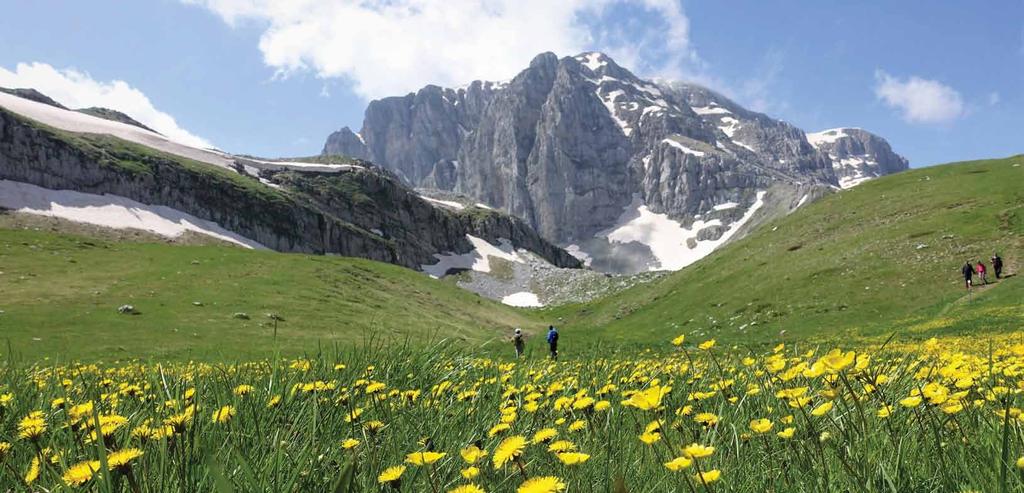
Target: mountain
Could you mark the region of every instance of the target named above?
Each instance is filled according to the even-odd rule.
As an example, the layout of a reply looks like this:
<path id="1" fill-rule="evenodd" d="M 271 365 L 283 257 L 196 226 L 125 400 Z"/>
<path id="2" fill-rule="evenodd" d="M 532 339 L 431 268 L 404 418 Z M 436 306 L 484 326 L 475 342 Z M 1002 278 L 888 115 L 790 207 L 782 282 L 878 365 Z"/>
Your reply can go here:
<path id="1" fill-rule="evenodd" d="M 439 265 L 455 269 L 487 269 L 485 250 L 509 251 L 528 250 L 556 266 L 577 267 L 580 261 L 537 235 L 523 220 L 480 207 L 457 211 L 439 207 L 404 186 L 390 173 L 367 162 L 331 156 L 285 160 L 268 160 L 185 146 L 137 125 L 120 122 L 117 114 L 104 112 L 106 119 L 6 93 L 0 93 L 0 208 L 59 217 L 108 227 L 144 229 L 171 237 L 190 230 L 249 247 L 281 251 L 356 256 L 444 274 Z"/>
<path id="2" fill-rule="evenodd" d="M 890 145 L 882 138 L 858 128 L 838 128 L 806 134 L 808 142 L 818 150 L 828 155 L 832 162 L 841 188 L 849 188 L 869 179 L 906 170 L 910 166 L 906 159 L 892 151 Z"/>
<path id="3" fill-rule="evenodd" d="M 746 344 L 807 341 L 817 338 L 871 338 L 879 344 L 895 332 L 905 337 L 926 339 L 939 334 L 966 334 L 981 340 L 981 334 L 1018 333 L 1024 324 L 1024 282 L 1019 271 L 1024 262 L 1024 163 L 1024 155 L 922 168 L 879 178 L 840 193 L 831 194 L 757 230 L 682 271 L 593 302 L 555 308 L 545 314 L 569 327 L 579 327 L 592 340 L 650 343 L 684 332 L 694 337 Z M 967 261 L 989 264 L 989 285 L 976 285 L 972 293 L 966 293 L 959 268 Z M 995 282 L 989 259 L 997 252 L 1005 261 L 1005 279 Z"/>
<path id="4" fill-rule="evenodd" d="M 345 127 L 329 136 L 322 152 L 362 157 L 388 168 L 412 186 L 459 193 L 524 219 L 545 237 L 565 247 L 599 271 L 624 272 L 662 269 L 675 270 L 691 263 L 775 215 L 784 214 L 840 185 L 837 169 L 845 173 L 841 162 L 812 146 L 801 129 L 744 108 L 715 92 L 691 83 L 644 81 L 599 52 L 561 58 L 544 52 L 509 82 L 477 82 L 455 89 L 427 86 L 411 94 L 370 102 L 359 134 Z"/>

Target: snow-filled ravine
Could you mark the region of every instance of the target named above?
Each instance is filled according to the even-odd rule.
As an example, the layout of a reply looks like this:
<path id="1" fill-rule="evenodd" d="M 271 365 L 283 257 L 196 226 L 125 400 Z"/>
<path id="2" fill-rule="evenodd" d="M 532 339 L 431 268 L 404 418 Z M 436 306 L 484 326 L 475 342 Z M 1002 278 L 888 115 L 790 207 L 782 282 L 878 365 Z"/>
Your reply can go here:
<path id="1" fill-rule="evenodd" d="M 448 253 L 444 254 L 440 253 L 434 255 L 438 260 L 437 264 L 421 265 L 421 270 L 434 278 L 442 277 L 451 270 L 471 270 L 481 272 L 491 272 L 490 257 L 521 263 L 525 262 L 508 239 L 499 239 L 499 245 L 494 245 L 482 238 L 467 234 L 466 238 L 473 245 L 473 249 L 466 253 L 460 254 Z"/>
<path id="2" fill-rule="evenodd" d="M 749 206 L 741 218 L 730 224 L 724 233 L 717 240 L 697 240 L 698 233 L 704 228 L 723 225 L 719 219 L 703 220 L 695 220 L 689 228 L 663 214 L 651 212 L 639 196 L 635 196 L 631 204 L 627 206 L 616 225 L 599 233 L 595 236 L 606 238 L 610 242 L 624 244 L 634 242 L 646 245 L 651 251 L 657 262 L 649 267 L 650 271 L 661 270 L 678 270 L 691 264 L 706 256 L 725 243 L 740 230 L 743 225 L 751 219 L 764 203 L 765 190 L 756 193 L 756 201 Z M 695 244 L 692 248 L 687 244 L 691 239 Z"/>
<path id="3" fill-rule="evenodd" d="M 60 218 L 76 222 L 117 229 L 134 229 L 146 231 L 170 238 L 178 237 L 188 231 L 195 232 L 250 248 L 265 249 L 263 245 L 225 229 L 212 221 L 204 220 L 170 207 L 144 204 L 121 196 L 90 194 L 67 190 L 53 190 L 15 181 L 0 180 L 0 208 L 13 210 L 18 212 Z"/>

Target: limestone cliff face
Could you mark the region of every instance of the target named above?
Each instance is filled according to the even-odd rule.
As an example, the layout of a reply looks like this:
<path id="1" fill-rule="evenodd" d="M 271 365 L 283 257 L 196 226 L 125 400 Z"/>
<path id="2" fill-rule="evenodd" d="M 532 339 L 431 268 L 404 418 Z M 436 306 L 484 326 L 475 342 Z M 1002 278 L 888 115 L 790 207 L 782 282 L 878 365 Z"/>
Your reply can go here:
<path id="1" fill-rule="evenodd" d="M 359 135 L 346 128 L 329 136 L 323 152 L 364 157 L 390 169 L 414 186 L 460 193 L 520 217 L 546 237 L 560 244 L 578 243 L 614 225 L 636 198 L 654 213 L 665 214 L 684 225 L 712 212 L 724 225 L 701 233 L 712 239 L 756 201 L 757 191 L 786 188 L 794 191 L 838 186 L 846 173 L 841 149 L 821 151 L 809 142 L 803 131 L 789 124 L 746 109 L 715 92 L 693 84 L 645 81 L 631 73 L 600 52 L 561 58 L 547 52 L 536 57 L 529 66 L 510 81 L 502 83 L 475 82 L 464 88 L 450 89 L 428 86 L 413 94 L 370 102 Z M 859 146 L 881 149 L 883 140 L 842 144 L 859 153 Z M 896 164 L 877 166 L 878 175 L 906 168 Z M 728 212 L 715 207 L 725 203 L 739 204 Z"/>
<path id="2" fill-rule="evenodd" d="M 858 128 L 838 128 L 807 134 L 808 141 L 817 149 L 828 156 L 832 160 L 839 184 L 843 188 L 848 188 L 870 179 L 889 174 L 907 170 L 910 166 L 907 160 L 893 151 L 886 140 L 874 134 Z"/>
<path id="3" fill-rule="evenodd" d="M 207 220 L 278 251 L 357 256 L 415 268 L 436 262 L 435 253 L 463 253 L 473 249 L 466 237 L 467 233 L 496 243 L 503 237 L 517 247 L 531 250 L 558 266 L 576 267 L 580 263 L 563 250 L 546 241 L 521 220 L 497 212 L 474 209 L 456 213 L 435 207 L 404 186 L 391 173 L 359 160 L 344 171 L 331 173 L 265 169 L 255 176 L 183 158 L 109 136 L 59 131 L 0 108 L 0 179 L 23 182 L 47 188 L 123 196 L 147 204 L 168 206 Z"/>

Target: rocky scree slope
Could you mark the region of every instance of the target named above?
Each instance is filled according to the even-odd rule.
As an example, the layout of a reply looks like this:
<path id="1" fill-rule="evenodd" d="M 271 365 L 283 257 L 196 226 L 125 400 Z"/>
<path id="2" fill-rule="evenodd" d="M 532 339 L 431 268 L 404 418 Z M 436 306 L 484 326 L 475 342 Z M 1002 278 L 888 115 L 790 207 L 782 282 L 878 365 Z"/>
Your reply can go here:
<path id="1" fill-rule="evenodd" d="M 597 269 L 618 272 L 682 268 L 730 238 L 745 233 L 744 223 L 763 222 L 766 211 L 790 211 L 840 184 L 846 172 L 829 153 L 818 150 L 795 126 L 745 109 L 717 93 L 690 83 L 644 81 L 599 52 L 561 58 L 544 52 L 509 82 L 477 82 L 455 89 L 427 86 L 414 93 L 370 102 L 359 134 L 345 127 L 329 136 L 322 152 L 360 157 L 382 164 L 414 186 L 464 194 L 526 220 L 545 237 L 570 248 Z M 879 173 L 900 170 L 897 164 L 878 168 Z"/>
<path id="2" fill-rule="evenodd" d="M 68 110 L 58 109 L 34 113 L 39 104 L 0 98 L 0 179 L 51 189 L 123 197 L 145 204 L 166 206 L 214 223 L 273 250 L 362 257 L 418 269 L 438 262 L 437 254 L 473 252 L 472 236 L 494 243 L 506 240 L 517 248 L 530 250 L 556 266 L 577 267 L 580 263 L 566 252 L 543 239 L 523 221 L 498 212 L 474 209 L 458 213 L 435 207 L 402 185 L 391 173 L 364 162 L 334 157 L 287 161 L 267 161 L 190 148 L 181 153 L 208 159 L 208 163 L 106 134 L 78 132 L 55 128 L 10 110 L 14 108 L 41 116 Z M 147 139 L 159 141 L 158 134 L 100 120 L 120 137 L 142 131 Z M 53 122 L 92 120 L 90 116 L 71 117 L 62 113 Z M 174 151 L 177 144 L 163 146 Z"/>

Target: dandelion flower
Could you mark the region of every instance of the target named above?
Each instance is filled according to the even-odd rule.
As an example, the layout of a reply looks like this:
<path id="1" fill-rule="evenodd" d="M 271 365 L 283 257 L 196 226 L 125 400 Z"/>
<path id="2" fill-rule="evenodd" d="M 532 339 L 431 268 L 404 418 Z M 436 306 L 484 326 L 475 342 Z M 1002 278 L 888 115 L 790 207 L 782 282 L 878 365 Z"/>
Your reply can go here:
<path id="1" fill-rule="evenodd" d="M 672 339 L 671 343 L 676 346 L 680 346 L 684 343 L 685 339 L 685 336 L 686 335 L 682 334 Z"/>
<path id="2" fill-rule="evenodd" d="M 71 486 L 78 486 L 87 482 L 92 479 L 94 474 L 100 469 L 101 465 L 100 461 L 93 460 L 80 462 L 70 467 L 62 476 L 63 482 Z"/>
<path id="3" fill-rule="evenodd" d="M 517 490 L 517 493 L 560 493 L 566 489 L 566 484 L 559 478 L 551 476 L 539 477 L 531 478 L 522 483 Z"/>
<path id="4" fill-rule="evenodd" d="M 714 469 L 707 471 L 699 472 L 694 475 L 694 480 L 701 483 L 705 484 L 709 484 L 714 482 L 720 479 L 721 473 L 719 469 Z"/>
<path id="5" fill-rule="evenodd" d="M 32 460 L 26 473 L 24 477 L 24 482 L 29 485 L 33 483 L 38 479 L 40 471 L 40 460 L 38 456 L 32 458 Z"/>
<path id="6" fill-rule="evenodd" d="M 239 385 L 233 389 L 233 394 L 237 396 L 244 396 L 249 394 L 253 392 L 254 388 L 252 385 L 242 384 L 244 385 Z"/>
<path id="7" fill-rule="evenodd" d="M 553 442 L 549 445 L 547 450 L 551 452 L 558 453 L 566 452 L 575 450 L 576 446 L 572 442 L 565 440 L 561 440 Z"/>
<path id="8" fill-rule="evenodd" d="M 464 461 L 471 465 L 474 464 L 482 458 L 487 455 L 487 451 L 480 448 L 474 444 L 460 450 L 460 454 Z"/>
<path id="9" fill-rule="evenodd" d="M 761 434 L 769 432 L 773 428 L 773 423 L 767 419 L 762 418 L 760 419 L 756 419 L 751 421 L 749 425 L 750 430 L 755 432 Z"/>
<path id="10" fill-rule="evenodd" d="M 572 432 L 578 431 L 584 429 L 586 426 L 586 421 L 582 420 L 577 420 L 572 423 L 571 423 L 569 427 L 569 431 Z"/>
<path id="11" fill-rule="evenodd" d="M 912 408 L 918 406 L 922 401 L 922 396 L 912 396 L 903 399 L 899 401 L 901 405 L 908 408 Z"/>
<path id="12" fill-rule="evenodd" d="M 399 481 L 406 468 L 403 466 L 399 465 L 397 466 L 393 466 L 386 469 L 378 475 L 378 483 L 383 484 L 393 484 Z"/>
<path id="13" fill-rule="evenodd" d="M 698 347 L 699 349 L 704 350 L 708 350 L 715 346 L 716 342 L 716 340 L 714 339 L 710 339 L 706 341 L 701 343 Z"/>
<path id="14" fill-rule="evenodd" d="M 1018 469 L 1024 470 L 1024 456 L 1021 457 L 1017 459 L 1015 464 Z"/>
<path id="15" fill-rule="evenodd" d="M 480 474 L 480 469 L 474 466 L 470 466 L 460 471 L 463 478 L 468 479 L 472 479 L 476 477 Z"/>
<path id="16" fill-rule="evenodd" d="M 713 454 L 716 448 L 712 446 L 706 446 L 695 443 L 692 443 L 683 448 L 683 455 L 690 458 L 702 458 L 707 457 Z"/>
<path id="17" fill-rule="evenodd" d="M 793 437 L 795 433 L 795 427 L 788 427 L 783 430 L 777 433 L 777 436 L 783 439 L 789 439 Z"/>
<path id="18" fill-rule="evenodd" d="M 18 437 L 24 439 L 37 439 L 46 431 L 47 427 L 42 411 L 33 411 L 18 423 Z"/>
<path id="19" fill-rule="evenodd" d="M 483 489 L 478 486 L 474 484 L 469 484 L 457 487 L 448 491 L 448 493 L 485 493 Z"/>
<path id="20" fill-rule="evenodd" d="M 552 439 L 557 436 L 557 430 L 553 428 L 545 428 L 540 430 L 535 433 L 532 439 L 533 444 L 547 443 Z"/>
<path id="21" fill-rule="evenodd" d="M 518 458 L 522 454 L 527 442 L 525 437 L 515 435 L 506 438 L 495 448 L 492 458 L 493 465 L 495 469 L 499 469 L 509 462 Z"/>
<path id="22" fill-rule="evenodd" d="M 817 361 L 824 365 L 830 372 L 838 372 L 855 363 L 855 352 L 851 351 L 845 353 L 838 349 L 834 349 L 822 357 Z"/>
<path id="23" fill-rule="evenodd" d="M 557 458 L 565 465 L 574 465 L 581 464 L 587 461 L 591 456 L 588 454 L 576 452 L 566 452 L 557 454 Z"/>
<path id="24" fill-rule="evenodd" d="M 112 470 L 125 468 L 135 459 L 143 455 L 143 451 L 136 448 L 128 448 L 109 453 L 107 457 L 107 461 L 108 467 Z"/>
<path id="25" fill-rule="evenodd" d="M 810 413 L 814 416 L 821 416 L 829 412 L 833 407 L 833 401 L 828 401 L 814 408 Z"/>
<path id="26" fill-rule="evenodd" d="M 676 472 L 691 467 L 693 461 L 689 458 L 681 456 L 674 459 L 668 462 L 663 465 L 671 471 Z"/>
<path id="27" fill-rule="evenodd" d="M 229 405 L 226 405 L 214 412 L 212 416 L 212 422 L 221 424 L 225 424 L 229 422 L 237 413 L 234 407 Z"/>
<path id="28" fill-rule="evenodd" d="M 406 458 L 406 462 L 419 466 L 428 465 L 435 463 L 447 454 L 443 452 L 439 452 L 427 451 L 425 452 L 416 452 L 408 454 Z"/>
<path id="29" fill-rule="evenodd" d="M 341 445 L 343 449 L 348 450 L 352 449 L 356 447 L 360 444 L 359 440 L 353 438 L 349 438 L 344 440 Z"/>

